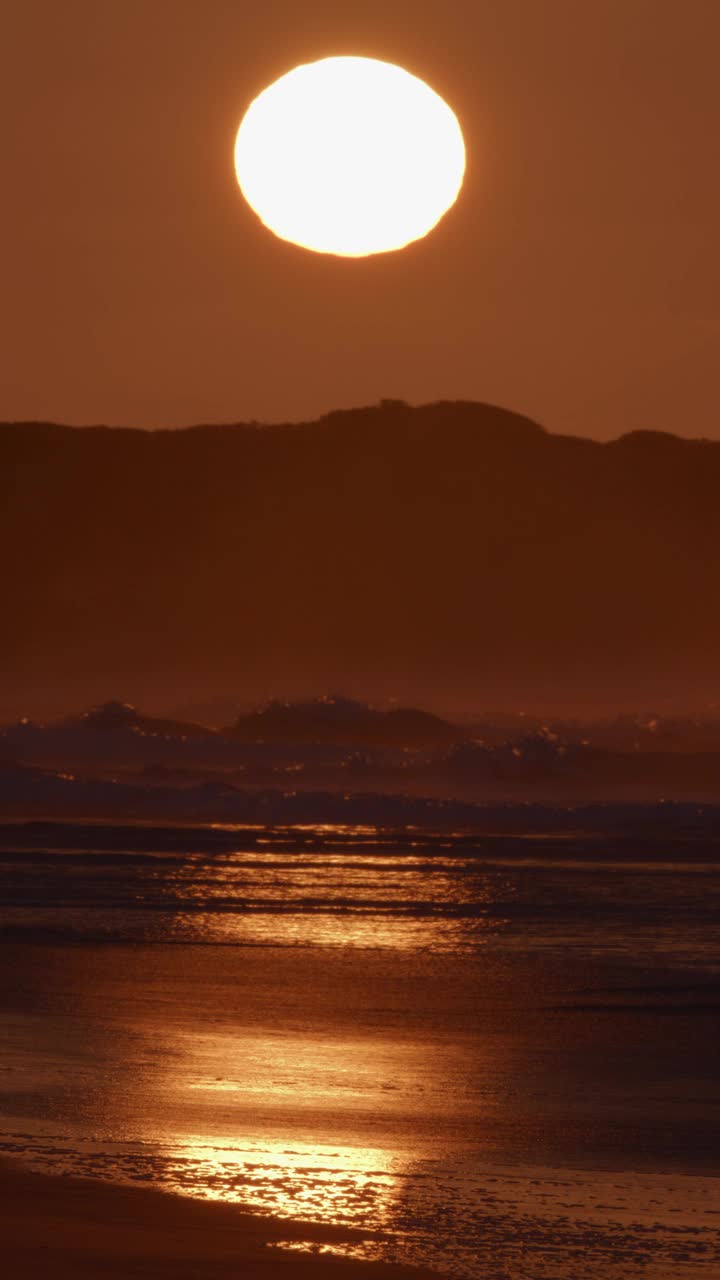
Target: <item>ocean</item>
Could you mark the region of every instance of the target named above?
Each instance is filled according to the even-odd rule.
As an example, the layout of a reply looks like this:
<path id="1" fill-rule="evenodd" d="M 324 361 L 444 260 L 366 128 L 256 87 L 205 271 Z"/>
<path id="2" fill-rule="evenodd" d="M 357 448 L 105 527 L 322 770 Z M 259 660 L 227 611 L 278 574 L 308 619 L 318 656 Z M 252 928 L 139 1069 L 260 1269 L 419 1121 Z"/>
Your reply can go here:
<path id="1" fill-rule="evenodd" d="M 45 822 L 0 826 L 0 1150 L 44 1171 L 152 1185 L 185 1195 L 237 1201 L 259 1213 L 345 1225 L 348 1255 L 427 1264 L 458 1280 L 569 1280 L 720 1275 L 720 847 L 698 836 L 572 832 L 518 836 L 349 827 L 178 827 Z"/>

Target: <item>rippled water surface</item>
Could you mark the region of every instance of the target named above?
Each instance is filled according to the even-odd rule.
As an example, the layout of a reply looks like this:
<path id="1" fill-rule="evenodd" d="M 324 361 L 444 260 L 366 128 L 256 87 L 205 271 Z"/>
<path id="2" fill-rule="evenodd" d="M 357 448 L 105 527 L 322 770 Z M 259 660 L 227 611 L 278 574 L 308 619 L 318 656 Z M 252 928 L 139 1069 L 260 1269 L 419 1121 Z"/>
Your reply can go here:
<path id="1" fill-rule="evenodd" d="M 0 828 L 1 1149 L 19 1153 L 39 1167 L 152 1183 L 188 1194 L 241 1201 L 264 1213 L 343 1223 L 375 1234 L 348 1251 L 431 1263 L 456 1276 L 604 1276 L 710 1274 L 718 1267 L 718 1009 L 720 994 L 718 911 L 720 856 L 703 842 L 631 841 L 583 834 L 534 839 L 329 828 L 153 828 L 31 824 Z"/>

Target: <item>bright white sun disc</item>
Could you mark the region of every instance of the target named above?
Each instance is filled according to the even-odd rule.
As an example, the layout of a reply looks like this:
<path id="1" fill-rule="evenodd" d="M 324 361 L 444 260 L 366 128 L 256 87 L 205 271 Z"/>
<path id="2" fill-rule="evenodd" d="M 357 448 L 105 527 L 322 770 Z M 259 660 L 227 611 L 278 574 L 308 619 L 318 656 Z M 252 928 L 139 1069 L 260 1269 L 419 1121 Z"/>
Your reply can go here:
<path id="1" fill-rule="evenodd" d="M 264 90 L 250 106 L 240 125 L 235 146 L 235 168 L 242 193 L 263 224 L 280 238 L 317 252 L 356 257 L 399 249 L 427 234 L 454 203 L 461 188 L 465 169 L 465 147 L 459 122 L 448 104 L 424 82 L 398 66 L 368 58 L 336 57 L 297 67 Z"/>

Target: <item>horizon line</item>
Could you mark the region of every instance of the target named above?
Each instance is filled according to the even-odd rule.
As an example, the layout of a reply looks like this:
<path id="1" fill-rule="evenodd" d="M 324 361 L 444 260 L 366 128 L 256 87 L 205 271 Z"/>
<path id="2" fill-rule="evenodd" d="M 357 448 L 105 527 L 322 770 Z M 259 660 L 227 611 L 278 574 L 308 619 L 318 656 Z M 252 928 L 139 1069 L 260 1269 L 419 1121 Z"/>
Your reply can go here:
<path id="1" fill-rule="evenodd" d="M 703 435 L 688 436 L 665 430 L 649 427 L 632 428 L 605 439 L 563 431 L 554 431 L 525 413 L 487 401 L 462 399 L 444 399 L 414 403 L 395 397 L 382 397 L 377 402 L 330 409 L 314 417 L 295 420 L 268 421 L 256 419 L 191 422 L 178 425 L 134 426 L 121 423 L 96 422 L 74 423 L 36 418 L 0 420 L 0 428 L 49 428 L 65 431 L 89 431 L 127 432 L 151 436 L 218 430 L 272 430 L 317 426 L 333 418 L 368 413 L 396 413 L 401 410 L 414 413 L 429 409 L 454 408 L 489 410 L 532 426 L 540 433 L 554 439 L 574 440 L 603 447 L 634 437 L 658 437 L 686 444 L 720 444 L 720 440 Z"/>

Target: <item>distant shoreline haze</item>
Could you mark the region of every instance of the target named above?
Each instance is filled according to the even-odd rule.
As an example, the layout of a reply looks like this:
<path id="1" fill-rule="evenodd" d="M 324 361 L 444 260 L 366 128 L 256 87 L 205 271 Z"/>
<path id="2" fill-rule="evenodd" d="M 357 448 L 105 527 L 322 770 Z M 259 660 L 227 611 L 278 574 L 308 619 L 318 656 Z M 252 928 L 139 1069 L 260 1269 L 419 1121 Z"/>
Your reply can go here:
<path id="1" fill-rule="evenodd" d="M 0 727 L 0 817 L 143 818 L 157 820 L 299 821 L 370 821 L 383 824 L 468 825 L 488 822 L 488 806 L 520 806 L 520 825 L 547 820 L 537 808 L 578 812 L 578 806 L 643 806 L 661 822 L 678 815 L 693 825 L 720 803 L 720 715 L 669 719 L 625 716 L 599 723 L 555 720 L 544 723 L 527 716 L 486 718 L 458 725 L 413 707 L 382 709 L 332 696 L 299 703 L 275 701 L 220 727 L 149 715 L 128 704 L 113 702 L 50 723 L 26 719 Z"/>
<path id="2" fill-rule="evenodd" d="M 301 698 L 332 688 L 354 697 L 391 699 L 461 716 L 487 709 L 603 715 L 623 709 L 707 708 L 719 702 L 720 597 L 716 582 L 720 537 L 720 443 L 636 431 L 608 443 L 551 434 L 530 419 L 488 405 L 454 401 L 416 407 L 384 400 L 378 406 L 342 411 L 296 426 L 207 426 L 165 431 L 23 423 L 0 425 L 0 456 L 6 496 L 0 508 L 5 624 L 0 635 L 0 717 L 58 714 L 117 695 L 157 711 L 232 698 L 242 707 L 278 694 Z"/>

